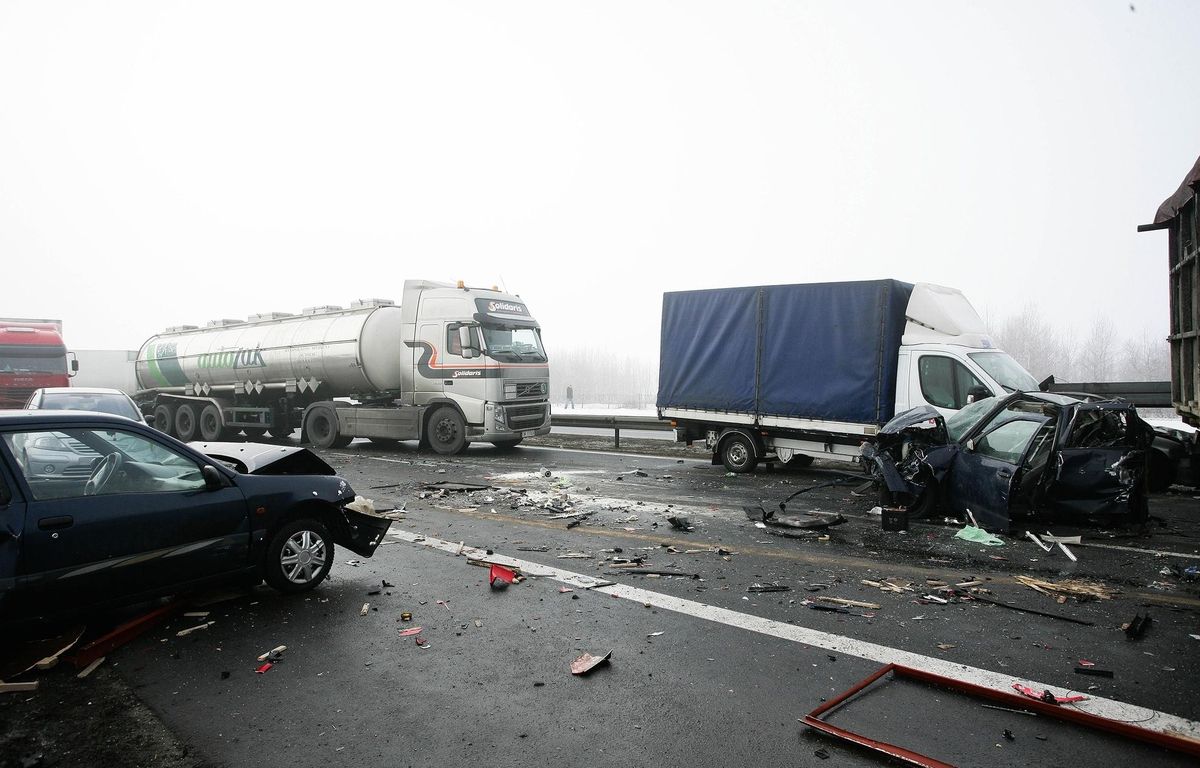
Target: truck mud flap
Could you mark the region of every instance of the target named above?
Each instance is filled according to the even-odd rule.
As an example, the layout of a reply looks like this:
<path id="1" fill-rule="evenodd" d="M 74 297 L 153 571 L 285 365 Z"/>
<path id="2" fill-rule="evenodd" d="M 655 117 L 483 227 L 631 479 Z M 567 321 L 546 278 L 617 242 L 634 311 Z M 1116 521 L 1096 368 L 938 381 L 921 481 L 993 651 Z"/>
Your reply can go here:
<path id="1" fill-rule="evenodd" d="M 334 542 L 364 557 L 371 557 L 382 541 L 392 522 L 390 519 L 377 515 L 360 512 L 343 507 L 338 510 L 341 519 L 336 521 L 333 532 Z"/>

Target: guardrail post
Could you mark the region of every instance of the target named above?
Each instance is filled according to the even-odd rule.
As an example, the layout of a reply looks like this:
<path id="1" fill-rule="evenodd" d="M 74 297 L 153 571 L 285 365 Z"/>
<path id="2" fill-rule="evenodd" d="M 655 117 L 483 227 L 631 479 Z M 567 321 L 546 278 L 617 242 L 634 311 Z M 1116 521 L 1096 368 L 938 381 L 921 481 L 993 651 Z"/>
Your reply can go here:
<path id="1" fill-rule="evenodd" d="M 614 447 L 619 449 L 620 445 L 620 429 L 619 425 L 614 425 Z"/>

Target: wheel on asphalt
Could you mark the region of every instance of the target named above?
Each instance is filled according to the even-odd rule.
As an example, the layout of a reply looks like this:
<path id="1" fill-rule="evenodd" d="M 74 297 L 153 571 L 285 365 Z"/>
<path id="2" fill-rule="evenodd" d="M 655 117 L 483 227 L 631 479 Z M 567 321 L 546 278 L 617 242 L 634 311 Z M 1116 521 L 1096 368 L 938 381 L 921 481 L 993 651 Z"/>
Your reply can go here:
<path id="1" fill-rule="evenodd" d="M 720 453 L 723 464 L 728 471 L 739 473 L 748 473 L 754 470 L 758 462 L 753 445 L 748 437 L 739 433 L 733 433 L 725 438 L 721 445 Z"/>
<path id="2" fill-rule="evenodd" d="M 514 448 L 522 442 L 522 438 L 515 438 L 517 439 L 503 440 L 491 441 L 497 450 L 508 450 Z"/>
<path id="3" fill-rule="evenodd" d="M 426 431 L 431 448 L 437 453 L 443 455 L 454 455 L 460 453 L 466 446 L 465 431 L 465 423 L 460 413 L 455 408 L 448 406 L 440 406 L 432 414 Z"/>
<path id="4" fill-rule="evenodd" d="M 201 438 L 205 441 L 214 442 L 222 440 L 227 435 L 227 431 L 223 425 L 220 410 L 216 405 L 211 403 L 204 406 L 199 415 L 199 431 Z"/>
<path id="5" fill-rule="evenodd" d="M 153 425 L 155 429 L 167 434 L 174 435 L 174 413 L 172 408 L 165 404 L 160 404 L 155 407 L 153 414 Z"/>
<path id="6" fill-rule="evenodd" d="M 929 479 L 921 493 L 915 498 L 911 499 L 907 507 L 909 519 L 923 519 L 928 517 L 936 511 L 938 491 L 936 481 Z M 880 507 L 893 507 L 903 503 L 887 487 L 880 479 L 878 483 L 878 502 Z"/>
<path id="7" fill-rule="evenodd" d="M 324 524 L 312 519 L 299 519 L 286 524 L 276 532 L 266 550 L 263 577 L 270 586 L 284 593 L 296 593 L 309 590 L 317 586 L 328 574 L 333 561 L 334 545 Z"/>
<path id="8" fill-rule="evenodd" d="M 197 419 L 194 407 L 190 404 L 182 404 L 177 408 L 174 421 L 176 437 L 183 442 L 188 442 L 196 439 L 197 429 Z"/>
<path id="9" fill-rule="evenodd" d="M 339 436 L 336 414 L 330 407 L 320 406 L 310 410 L 305 420 L 304 433 L 307 440 L 315 446 L 324 449 L 338 446 Z"/>
<path id="10" fill-rule="evenodd" d="M 242 430 L 247 439 L 252 440 L 261 440 L 267 431 L 265 428 L 253 427 L 242 428 Z"/>

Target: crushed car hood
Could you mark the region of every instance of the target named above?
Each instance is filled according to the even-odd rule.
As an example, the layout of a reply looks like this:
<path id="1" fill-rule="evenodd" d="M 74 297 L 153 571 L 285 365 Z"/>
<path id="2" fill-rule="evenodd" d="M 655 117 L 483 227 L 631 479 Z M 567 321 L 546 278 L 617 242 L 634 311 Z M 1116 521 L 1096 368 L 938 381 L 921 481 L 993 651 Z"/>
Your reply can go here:
<path id="1" fill-rule="evenodd" d="M 334 468 L 309 449 L 296 446 L 281 446 L 264 443 L 242 442 L 197 442 L 188 443 L 190 447 L 212 458 L 222 462 L 242 474 L 267 475 L 336 475 Z"/>

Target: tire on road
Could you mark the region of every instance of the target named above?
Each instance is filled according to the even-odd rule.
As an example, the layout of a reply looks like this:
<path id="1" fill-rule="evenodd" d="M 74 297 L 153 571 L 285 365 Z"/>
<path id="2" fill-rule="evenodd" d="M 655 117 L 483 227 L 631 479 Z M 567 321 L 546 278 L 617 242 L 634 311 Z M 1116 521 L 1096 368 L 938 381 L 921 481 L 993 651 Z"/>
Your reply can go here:
<path id="1" fill-rule="evenodd" d="M 720 456 L 723 464 L 728 471 L 736 473 L 752 473 L 758 462 L 754 446 L 750 438 L 740 433 L 735 432 L 725 437 L 720 446 Z"/>
<path id="2" fill-rule="evenodd" d="M 457 409 L 446 404 L 435 409 L 430 416 L 426 433 L 431 448 L 440 455 L 455 455 L 462 452 L 466 446 L 465 425 L 464 419 Z"/>
<path id="3" fill-rule="evenodd" d="M 223 440 L 228 434 L 228 430 L 224 427 L 219 407 L 211 403 L 204 406 L 200 413 L 198 423 L 200 436 L 204 441 L 213 442 Z"/>
<path id="4" fill-rule="evenodd" d="M 311 590 L 327 577 L 333 562 L 334 552 L 333 540 L 325 526 L 315 519 L 305 518 L 288 522 L 274 534 L 265 552 L 263 567 L 263 577 L 270 586 L 281 592 L 291 594 Z"/>
<path id="5" fill-rule="evenodd" d="M 174 417 L 175 435 L 180 441 L 187 442 L 195 440 L 198 429 L 198 422 L 196 412 L 193 405 L 185 403 L 178 406 Z"/>

